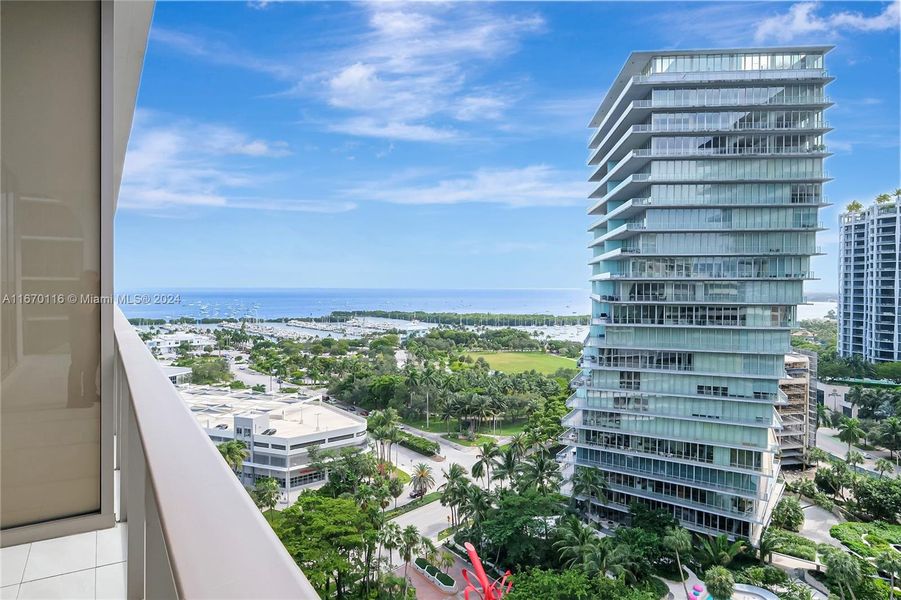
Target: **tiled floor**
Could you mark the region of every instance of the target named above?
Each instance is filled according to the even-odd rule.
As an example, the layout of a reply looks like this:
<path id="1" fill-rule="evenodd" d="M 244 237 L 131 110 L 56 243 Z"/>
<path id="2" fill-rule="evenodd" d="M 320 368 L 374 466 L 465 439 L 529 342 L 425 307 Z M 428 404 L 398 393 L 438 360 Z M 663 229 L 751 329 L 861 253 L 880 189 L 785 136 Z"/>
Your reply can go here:
<path id="1" fill-rule="evenodd" d="M 0 600 L 15 599 L 34 600 L 67 599 L 125 599 L 126 547 L 126 524 L 122 523 L 114 528 L 0 549 Z"/>

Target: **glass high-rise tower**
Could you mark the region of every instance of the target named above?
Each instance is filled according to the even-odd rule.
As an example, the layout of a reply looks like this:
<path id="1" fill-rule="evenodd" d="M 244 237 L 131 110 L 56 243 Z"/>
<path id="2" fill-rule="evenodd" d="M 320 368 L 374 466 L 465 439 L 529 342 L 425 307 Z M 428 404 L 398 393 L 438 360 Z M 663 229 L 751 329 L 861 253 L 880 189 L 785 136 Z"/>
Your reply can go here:
<path id="1" fill-rule="evenodd" d="M 839 272 L 838 351 L 842 357 L 859 356 L 871 362 L 901 361 L 901 198 L 895 197 L 886 202 L 874 204 L 865 210 L 842 213 L 840 217 Z"/>
<path id="2" fill-rule="evenodd" d="M 593 503 L 593 512 L 608 518 L 625 515 L 633 501 L 670 511 L 690 530 L 757 540 L 779 495 L 778 405 L 788 402 L 778 383 L 786 377 L 784 357 L 790 350 L 790 329 L 796 326 L 796 306 L 803 302 L 803 281 L 813 278 L 809 259 L 817 253 L 818 209 L 824 205 L 825 109 L 831 104 L 823 91 L 830 78 L 823 65 L 829 46 L 632 53 L 590 123 L 591 214 L 592 322 L 565 425 L 564 473 L 571 477 L 576 469 L 601 469 L 610 485 L 606 498 Z"/>

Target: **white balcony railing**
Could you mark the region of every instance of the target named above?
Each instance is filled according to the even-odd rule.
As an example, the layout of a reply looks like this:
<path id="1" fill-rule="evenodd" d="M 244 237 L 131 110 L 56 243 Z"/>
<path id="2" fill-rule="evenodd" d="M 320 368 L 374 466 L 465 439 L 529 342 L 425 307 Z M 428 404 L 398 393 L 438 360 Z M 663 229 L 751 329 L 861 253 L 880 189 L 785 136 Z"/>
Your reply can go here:
<path id="1" fill-rule="evenodd" d="M 314 599 L 319 597 L 179 396 L 154 357 L 119 310 L 115 310 L 115 360 L 118 464 L 120 473 L 120 518 L 128 522 L 126 590 L 129 600 L 144 598 L 281 598 Z"/>

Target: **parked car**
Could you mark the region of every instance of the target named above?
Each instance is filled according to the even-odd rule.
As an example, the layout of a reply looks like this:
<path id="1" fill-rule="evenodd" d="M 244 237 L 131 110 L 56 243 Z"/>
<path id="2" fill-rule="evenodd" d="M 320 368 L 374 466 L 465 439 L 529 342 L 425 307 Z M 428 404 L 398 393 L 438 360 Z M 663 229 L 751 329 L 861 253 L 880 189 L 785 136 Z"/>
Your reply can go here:
<path id="1" fill-rule="evenodd" d="M 418 490 L 414 489 L 410 494 L 409 497 L 413 499 L 422 498 L 423 494 L 422 490 Z"/>

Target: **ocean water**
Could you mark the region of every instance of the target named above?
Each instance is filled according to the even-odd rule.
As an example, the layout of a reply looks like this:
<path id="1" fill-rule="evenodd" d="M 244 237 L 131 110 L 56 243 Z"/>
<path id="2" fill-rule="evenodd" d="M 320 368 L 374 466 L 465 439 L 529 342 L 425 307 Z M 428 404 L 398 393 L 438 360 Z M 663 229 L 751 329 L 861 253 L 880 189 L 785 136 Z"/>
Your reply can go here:
<path id="1" fill-rule="evenodd" d="M 483 289 L 461 290 L 373 289 L 320 289 L 308 288 L 286 289 L 181 289 L 127 290 L 120 293 L 133 299 L 136 294 L 170 296 L 175 300 L 165 302 L 135 303 L 133 301 L 119 305 L 128 318 L 172 319 L 180 317 L 205 318 L 252 317 L 266 319 L 285 317 L 299 317 L 322 316 L 338 310 L 387 310 L 466 313 L 471 312 L 525 314 L 585 315 L 590 313 L 589 291 L 578 289 Z"/>

